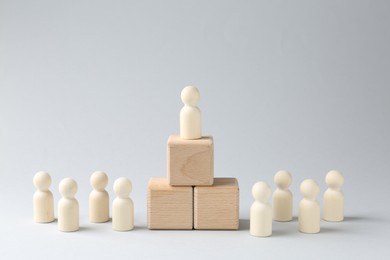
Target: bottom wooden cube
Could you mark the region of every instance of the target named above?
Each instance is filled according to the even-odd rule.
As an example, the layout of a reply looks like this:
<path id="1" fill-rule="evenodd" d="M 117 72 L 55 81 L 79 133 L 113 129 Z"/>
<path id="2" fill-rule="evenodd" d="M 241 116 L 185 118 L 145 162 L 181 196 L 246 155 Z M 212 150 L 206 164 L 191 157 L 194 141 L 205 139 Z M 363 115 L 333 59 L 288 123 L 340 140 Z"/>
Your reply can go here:
<path id="1" fill-rule="evenodd" d="M 170 186 L 167 178 L 163 177 L 152 177 L 148 184 L 148 205 L 147 209 L 148 213 L 148 229 L 193 229 L 193 186 L 184 187 L 182 186 L 178 187 Z"/>
<path id="2" fill-rule="evenodd" d="M 234 178 L 214 178 L 214 184 L 211 186 L 196 186 L 194 189 L 194 229 L 239 229 L 239 190 L 238 181 Z"/>

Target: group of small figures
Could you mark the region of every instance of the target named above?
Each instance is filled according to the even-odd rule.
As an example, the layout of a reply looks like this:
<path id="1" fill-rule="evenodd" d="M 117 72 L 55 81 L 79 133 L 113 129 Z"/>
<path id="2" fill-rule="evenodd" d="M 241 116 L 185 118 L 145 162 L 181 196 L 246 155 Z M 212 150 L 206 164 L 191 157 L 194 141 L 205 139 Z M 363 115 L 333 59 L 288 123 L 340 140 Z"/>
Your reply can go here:
<path id="1" fill-rule="evenodd" d="M 132 184 L 130 180 L 125 177 L 121 177 L 114 182 L 113 189 L 116 195 L 112 207 L 112 228 L 117 231 L 127 231 L 134 229 L 134 207 L 133 202 L 129 195 L 132 190 Z M 62 196 L 58 203 L 58 230 L 66 232 L 70 232 L 79 230 L 79 205 L 75 195 L 77 191 L 77 182 L 70 178 L 64 178 L 59 185 L 59 191 Z M 38 223 L 49 223 L 54 221 L 54 201 L 52 193 L 49 189 L 51 182 L 51 177 L 47 172 L 41 171 L 36 173 L 33 179 L 33 183 L 37 189 L 33 197 L 33 201 L 34 221 Z M 101 223 L 109 221 L 109 197 L 108 193 L 105 189 L 108 183 L 108 177 L 103 171 L 95 171 L 90 178 L 90 182 L 93 189 L 89 196 L 89 220 L 93 223 Z"/>
<path id="2" fill-rule="evenodd" d="M 286 171 L 278 171 L 274 177 L 274 181 L 277 187 L 272 196 L 272 206 L 267 202 L 271 194 L 271 188 L 264 182 L 259 182 L 255 183 L 252 189 L 252 194 L 255 200 L 250 209 L 250 234 L 254 236 L 265 237 L 272 235 L 272 220 L 284 222 L 293 220 L 293 196 L 289 188 L 292 182 L 292 177 L 290 173 Z M 320 232 L 320 223 L 321 217 L 320 206 L 316 198 L 320 190 L 319 186 L 313 179 L 305 179 L 300 186 L 300 192 L 303 197 L 299 204 L 298 217 L 299 231 L 305 233 L 316 233 Z M 344 182 L 344 178 L 340 171 L 332 170 L 326 174 L 325 182 L 328 187 L 323 196 L 323 217 L 324 221 L 337 222 L 344 220 L 344 195 L 340 188 Z"/>
<path id="3" fill-rule="evenodd" d="M 267 202 L 272 193 L 270 187 L 264 182 L 256 182 L 252 189 L 252 194 L 255 200 L 250 209 L 250 234 L 254 236 L 266 237 L 272 235 L 272 221 L 291 221 L 293 217 L 293 196 L 289 188 L 292 182 L 292 175 L 286 171 L 278 171 L 273 178 L 277 188 L 272 195 L 272 206 Z M 298 222 L 300 231 L 304 233 L 318 233 L 320 229 L 320 222 L 321 216 L 319 203 L 316 198 L 320 190 L 318 185 L 314 180 L 306 179 L 300 184 L 300 192 L 303 197 L 299 205 Z M 129 196 L 132 189 L 132 182 L 124 176 L 114 182 L 113 189 L 116 195 L 112 207 L 112 228 L 117 231 L 127 231 L 134 229 L 134 209 L 133 202 Z M 58 230 L 66 232 L 77 231 L 79 227 L 79 205 L 75 195 L 77 191 L 77 184 L 72 178 L 64 178 L 59 185 L 59 191 L 62 196 L 58 203 Z M 343 175 L 338 171 L 334 170 L 327 173 L 325 180 L 328 187 L 323 196 L 323 220 L 337 222 L 344 220 L 344 196 L 341 190 L 344 180 Z M 40 171 L 33 177 L 33 183 L 37 189 L 33 197 L 34 221 L 38 223 L 48 223 L 54 221 L 54 199 L 50 190 L 51 178 L 47 172 Z M 101 223 L 109 221 L 109 195 L 105 189 L 108 183 L 108 176 L 103 171 L 95 171 L 90 178 L 90 182 L 93 189 L 89 196 L 89 220 L 93 223 Z"/>

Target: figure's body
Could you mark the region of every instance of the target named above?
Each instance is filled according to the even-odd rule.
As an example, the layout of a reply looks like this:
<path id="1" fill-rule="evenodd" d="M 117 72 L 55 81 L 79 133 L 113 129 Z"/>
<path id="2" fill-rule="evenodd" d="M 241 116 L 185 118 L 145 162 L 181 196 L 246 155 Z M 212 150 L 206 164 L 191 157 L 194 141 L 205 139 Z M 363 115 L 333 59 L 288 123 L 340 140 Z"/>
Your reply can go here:
<path id="1" fill-rule="evenodd" d="M 126 177 L 121 177 L 116 180 L 114 184 L 114 191 L 117 196 L 113 201 L 112 212 L 112 228 L 117 231 L 126 231 L 134 229 L 134 209 L 133 202 L 129 196 L 132 189 L 132 183 Z"/>
<path id="2" fill-rule="evenodd" d="M 181 98 L 184 104 L 184 105 L 180 112 L 180 137 L 183 139 L 198 139 L 202 137 L 201 126 L 201 111 L 196 105 L 199 99 L 199 92 L 197 88 L 191 86 L 187 86 L 182 90 L 181 94 Z"/>
<path id="3" fill-rule="evenodd" d="M 300 191 L 303 197 L 299 205 L 299 214 L 298 218 L 299 226 L 299 231 L 306 233 L 318 233 L 320 230 L 320 207 L 318 201 L 316 201 L 316 197 L 319 192 L 319 187 L 317 183 L 313 180 L 307 179 L 302 182 L 300 186 Z"/>
<path id="4" fill-rule="evenodd" d="M 33 203 L 34 221 L 38 223 L 48 223 L 54 221 L 54 202 L 52 193 L 49 189 L 51 183 L 51 179 L 50 175 L 46 172 L 41 171 L 36 173 L 33 179 L 34 185 L 37 189 L 33 196 Z"/>
<path id="5" fill-rule="evenodd" d="M 108 178 L 106 174 L 100 171 L 96 171 L 91 175 L 90 182 L 94 190 L 90 193 L 89 200 L 89 218 L 90 222 L 100 223 L 109 221 L 109 197 L 108 193 L 105 189 L 108 183 Z"/>
<path id="6" fill-rule="evenodd" d="M 272 204 L 273 212 L 273 219 L 277 221 L 291 221 L 293 216 L 292 217 L 293 203 L 293 197 L 291 191 L 288 189 L 292 182 L 292 178 L 290 173 L 286 171 L 278 171 L 274 177 L 274 181 L 277 187 L 273 194 L 273 200 Z"/>
<path id="7" fill-rule="evenodd" d="M 342 221 L 344 218 L 344 195 L 341 189 L 342 184 L 343 186 L 344 180 L 343 175 L 338 171 L 329 171 L 326 176 L 326 183 L 328 187 L 324 194 L 323 202 L 324 208 L 323 215 L 323 219 L 327 221 Z"/>
<path id="8" fill-rule="evenodd" d="M 272 233 L 272 209 L 268 201 L 271 194 L 271 190 L 267 184 L 263 182 L 256 182 L 252 188 L 252 194 L 255 200 L 251 207 L 250 212 L 250 234 L 254 236 L 258 236 L 263 237 L 270 236 Z"/>
<path id="9" fill-rule="evenodd" d="M 68 232 L 77 231 L 79 228 L 79 206 L 78 202 L 74 196 L 77 191 L 77 183 L 73 179 L 69 178 L 65 178 L 60 182 L 59 187 L 60 192 L 63 197 L 60 200 L 58 204 L 58 229 L 61 231 Z"/>

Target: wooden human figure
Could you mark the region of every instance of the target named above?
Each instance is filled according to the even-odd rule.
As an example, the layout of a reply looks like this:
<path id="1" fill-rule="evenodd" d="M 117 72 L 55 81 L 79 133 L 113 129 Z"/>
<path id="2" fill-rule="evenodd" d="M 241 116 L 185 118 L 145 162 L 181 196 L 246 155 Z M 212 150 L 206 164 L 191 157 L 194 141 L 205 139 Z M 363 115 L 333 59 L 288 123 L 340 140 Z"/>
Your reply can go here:
<path id="1" fill-rule="evenodd" d="M 320 207 L 318 202 L 316 198 L 320 190 L 318 185 L 315 181 L 310 179 L 306 179 L 301 183 L 300 187 L 300 191 L 303 197 L 299 205 L 299 214 L 298 218 L 299 226 L 299 231 L 305 233 L 318 233 L 320 230 Z"/>
<path id="2" fill-rule="evenodd" d="M 181 98 L 184 105 L 180 112 L 180 137 L 183 139 L 198 139 L 202 137 L 201 128 L 201 113 L 200 109 L 196 106 L 200 96 L 199 92 L 197 88 L 192 86 L 187 86 L 182 90 L 181 94 Z"/>
<path id="3" fill-rule="evenodd" d="M 252 188 L 252 194 L 255 200 L 251 207 L 250 212 L 250 234 L 254 236 L 265 237 L 272 235 L 272 210 L 271 206 L 268 202 L 269 198 L 271 194 L 271 190 L 269 186 L 264 182 L 256 182 Z"/>
<path id="4" fill-rule="evenodd" d="M 291 221 L 293 217 L 293 196 L 289 188 L 292 182 L 292 178 L 291 174 L 287 171 L 282 170 L 276 173 L 274 177 L 274 181 L 277 187 L 273 194 L 273 200 L 272 204 L 273 212 L 273 220 L 280 221 Z"/>
<path id="5" fill-rule="evenodd" d="M 117 231 L 126 231 L 134 229 L 134 209 L 133 202 L 129 195 L 132 190 L 132 184 L 130 180 L 124 177 L 122 177 L 115 180 L 113 188 L 115 193 L 117 197 L 114 199 L 112 209 L 112 228 Z"/>
<path id="6" fill-rule="evenodd" d="M 49 189 L 51 182 L 51 178 L 48 173 L 43 171 L 38 171 L 34 176 L 33 181 L 34 185 L 37 189 L 33 196 L 33 205 L 34 221 L 38 223 L 48 223 L 54 221 L 54 202 L 52 193 Z"/>
<path id="7" fill-rule="evenodd" d="M 90 193 L 89 200 L 89 218 L 90 222 L 98 223 L 107 222 L 109 219 L 109 197 L 108 193 L 105 189 L 108 183 L 108 177 L 104 172 L 100 171 L 96 171 L 91 175 L 90 179 L 90 183 L 93 188 L 92 192 Z"/>
<path id="8" fill-rule="evenodd" d="M 73 179 L 69 178 L 65 178 L 60 182 L 59 187 L 60 194 L 63 196 L 60 200 L 58 204 L 58 230 L 66 232 L 70 232 L 79 230 L 79 204 L 75 197 L 74 197 L 78 189 L 77 184 Z"/>
<path id="9" fill-rule="evenodd" d="M 328 187 L 324 194 L 323 201 L 323 219 L 327 221 L 343 221 L 344 217 L 344 195 L 342 191 L 341 192 L 341 187 L 344 182 L 344 178 L 341 172 L 334 170 L 327 173 L 325 180 Z"/>

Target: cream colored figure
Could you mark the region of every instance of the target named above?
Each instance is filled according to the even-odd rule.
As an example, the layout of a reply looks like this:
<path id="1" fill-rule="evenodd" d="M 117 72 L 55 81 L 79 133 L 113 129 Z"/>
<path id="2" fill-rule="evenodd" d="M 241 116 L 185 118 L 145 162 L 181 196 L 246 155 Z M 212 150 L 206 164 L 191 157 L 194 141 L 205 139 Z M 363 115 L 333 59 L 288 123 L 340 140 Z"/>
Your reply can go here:
<path id="1" fill-rule="evenodd" d="M 252 194 L 255 200 L 251 207 L 250 212 L 250 234 L 254 236 L 265 237 L 272 235 L 272 209 L 268 201 L 271 194 L 271 190 L 269 186 L 264 182 L 256 182 L 252 188 Z"/>
<path id="2" fill-rule="evenodd" d="M 134 209 L 133 202 L 129 196 L 129 195 L 132 190 L 132 185 L 131 181 L 124 177 L 121 177 L 116 180 L 113 187 L 114 191 L 117 196 L 113 201 L 112 216 L 112 228 L 117 231 L 126 231 L 134 229 Z"/>
<path id="3" fill-rule="evenodd" d="M 49 189 L 51 182 L 51 177 L 47 172 L 41 171 L 35 174 L 33 180 L 34 185 L 37 189 L 33 196 L 33 203 L 34 221 L 38 223 L 48 223 L 54 221 L 54 202 L 52 193 Z"/>
<path id="4" fill-rule="evenodd" d="M 68 232 L 77 231 L 79 228 L 79 205 L 78 201 L 74 197 L 78 189 L 77 184 L 73 179 L 69 178 L 65 178 L 60 182 L 59 186 L 59 190 L 62 196 L 63 196 L 60 200 L 58 204 L 58 229 L 61 231 Z"/>
<path id="5" fill-rule="evenodd" d="M 180 137 L 183 139 L 198 139 L 202 137 L 201 128 L 201 113 L 200 109 L 196 106 L 200 96 L 199 92 L 197 88 L 192 86 L 187 86 L 182 90 L 181 94 L 181 98 L 184 105 L 180 112 Z"/>
<path id="6" fill-rule="evenodd" d="M 108 193 L 105 189 L 108 183 L 108 177 L 104 172 L 100 171 L 96 171 L 91 175 L 90 179 L 90 183 L 94 190 L 90 193 L 89 200 L 89 218 L 90 222 L 98 223 L 107 222 L 109 219 L 109 197 Z"/>
<path id="7" fill-rule="evenodd" d="M 293 203 L 293 197 L 291 191 L 288 189 L 292 182 L 292 177 L 290 173 L 286 171 L 278 171 L 274 177 L 274 181 L 277 187 L 273 194 L 273 200 L 272 204 L 273 212 L 273 220 L 280 221 L 291 221 L 293 216 L 292 217 Z"/>
<path id="8" fill-rule="evenodd" d="M 315 181 L 310 179 L 306 179 L 301 183 L 300 187 L 300 191 L 303 197 L 299 205 L 299 214 L 298 218 L 299 226 L 299 231 L 306 233 L 318 233 L 320 230 L 320 207 L 318 201 L 316 201 L 316 197 L 319 192 L 319 186 Z"/>
<path id="9" fill-rule="evenodd" d="M 327 221 L 342 221 L 344 218 L 344 195 L 342 191 L 341 192 L 341 187 L 344 182 L 344 178 L 341 172 L 333 170 L 327 173 L 325 181 L 328 187 L 324 194 L 323 203 L 324 208 L 323 211 L 323 219 Z"/>

